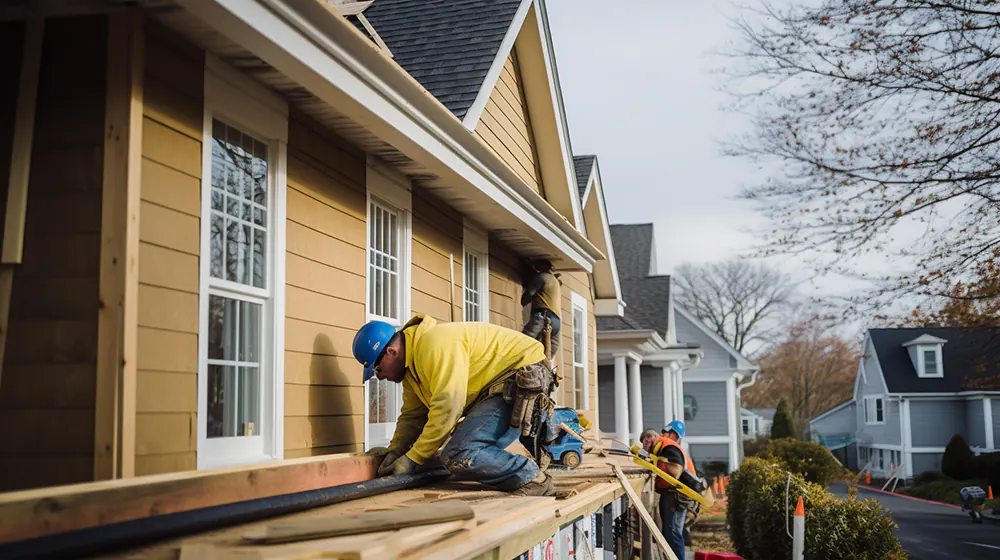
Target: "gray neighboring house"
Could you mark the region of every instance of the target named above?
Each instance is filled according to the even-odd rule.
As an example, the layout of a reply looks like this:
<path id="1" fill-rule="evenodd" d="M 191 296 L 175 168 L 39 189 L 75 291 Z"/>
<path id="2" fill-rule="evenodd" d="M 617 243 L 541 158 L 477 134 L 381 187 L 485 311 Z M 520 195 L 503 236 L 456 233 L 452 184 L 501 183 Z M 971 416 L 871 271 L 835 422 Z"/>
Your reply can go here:
<path id="1" fill-rule="evenodd" d="M 874 473 L 886 474 L 891 466 L 903 463 L 906 477 L 940 469 L 945 446 L 955 434 L 962 434 L 976 453 L 996 451 L 995 435 L 1000 428 L 1000 328 L 956 328 L 918 328 L 870 329 L 867 333 L 852 400 L 813 419 L 810 424 L 813 437 L 829 447 L 844 444 L 843 432 L 853 433 L 857 464 L 860 468 L 872 459 Z"/>
<path id="2" fill-rule="evenodd" d="M 739 381 L 759 370 L 694 316 L 673 302 L 671 277 L 657 274 L 653 224 L 611 225 L 611 234 L 619 277 L 626 306 L 624 317 L 598 317 L 599 408 L 601 425 L 608 436 L 636 438 L 643 428 L 661 428 L 671 420 L 682 419 L 686 424 L 685 445 L 699 468 L 712 461 L 724 461 L 734 471 L 742 459 L 742 442 L 740 426 Z M 618 381 L 627 381 L 628 391 L 624 390 Z M 603 427 L 617 427 L 613 431 Z"/>
<path id="3" fill-rule="evenodd" d="M 745 408 L 741 410 L 741 426 L 742 438 L 745 440 L 760 437 L 769 437 L 771 428 L 776 410 L 775 408 L 753 408 L 747 409 Z"/>
<path id="4" fill-rule="evenodd" d="M 809 425 L 810 439 L 817 441 L 827 447 L 843 465 L 852 470 L 856 470 L 863 466 L 858 464 L 858 450 L 856 438 L 857 415 L 855 402 L 852 398 L 810 419 Z"/>

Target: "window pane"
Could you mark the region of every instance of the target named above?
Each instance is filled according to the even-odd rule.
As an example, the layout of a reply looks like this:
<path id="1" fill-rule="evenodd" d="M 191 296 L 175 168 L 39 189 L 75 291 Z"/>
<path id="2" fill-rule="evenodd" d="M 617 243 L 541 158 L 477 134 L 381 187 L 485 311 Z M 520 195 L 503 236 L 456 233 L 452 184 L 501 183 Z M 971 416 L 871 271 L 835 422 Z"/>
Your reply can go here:
<path id="1" fill-rule="evenodd" d="M 261 380 L 260 365 L 262 322 L 262 305 L 211 294 L 209 301 L 208 352 L 208 416 L 206 420 L 209 437 L 232 437 L 244 435 L 256 435 L 260 433 Z"/>
<path id="2" fill-rule="evenodd" d="M 224 217 L 213 213 L 211 218 L 210 233 L 210 276 L 217 278 L 222 278 L 225 259 L 225 246 L 223 241 L 224 231 Z"/>
<path id="3" fill-rule="evenodd" d="M 265 288 L 265 278 L 266 262 L 265 251 L 267 235 L 266 230 L 253 228 L 253 253 L 252 257 L 253 267 L 253 286 L 260 288 Z"/>
<path id="4" fill-rule="evenodd" d="M 378 380 L 378 413 L 377 417 L 379 422 L 382 423 L 390 421 L 388 418 L 388 409 L 389 385 L 390 381 L 384 380 Z"/>
<path id="5" fill-rule="evenodd" d="M 587 409 L 587 404 L 584 398 L 584 391 L 586 383 L 586 372 L 584 367 L 574 367 L 575 378 L 574 381 L 575 404 L 575 408 L 580 409 Z"/>
<path id="6" fill-rule="evenodd" d="M 378 380 L 373 377 L 367 382 L 368 404 L 368 423 L 378 423 Z"/>
<path id="7" fill-rule="evenodd" d="M 923 352 L 925 364 L 925 374 L 932 375 L 937 374 L 937 370 L 936 351 L 932 350 L 925 350 Z"/>
<path id="8" fill-rule="evenodd" d="M 217 120 L 213 123 L 212 200 L 212 256 L 213 260 L 212 275 L 221 278 L 224 267 L 226 280 L 265 288 L 266 263 L 267 159 L 267 144 Z M 251 233 L 251 224 L 264 228 Z M 227 217 L 220 222 L 222 212 Z"/>
<path id="9" fill-rule="evenodd" d="M 238 430 L 238 435 L 248 436 L 259 435 L 260 431 L 260 369 L 255 367 L 240 367 L 239 372 L 239 395 L 237 409 L 236 429 Z"/>

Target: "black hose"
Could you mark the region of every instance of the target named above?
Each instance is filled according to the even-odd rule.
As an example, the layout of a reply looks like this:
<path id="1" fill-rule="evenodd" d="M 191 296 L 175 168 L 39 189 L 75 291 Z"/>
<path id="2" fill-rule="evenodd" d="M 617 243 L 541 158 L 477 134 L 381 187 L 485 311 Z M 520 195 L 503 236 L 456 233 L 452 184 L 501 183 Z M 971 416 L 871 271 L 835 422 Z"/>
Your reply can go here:
<path id="1" fill-rule="evenodd" d="M 104 525 L 61 533 L 0 545 L 0 558 L 5 560 L 36 559 L 79 558 L 149 543 L 159 540 L 293 513 L 309 509 L 419 486 L 447 477 L 449 473 L 443 469 L 421 473 L 378 478 L 368 481 L 250 500 Z"/>

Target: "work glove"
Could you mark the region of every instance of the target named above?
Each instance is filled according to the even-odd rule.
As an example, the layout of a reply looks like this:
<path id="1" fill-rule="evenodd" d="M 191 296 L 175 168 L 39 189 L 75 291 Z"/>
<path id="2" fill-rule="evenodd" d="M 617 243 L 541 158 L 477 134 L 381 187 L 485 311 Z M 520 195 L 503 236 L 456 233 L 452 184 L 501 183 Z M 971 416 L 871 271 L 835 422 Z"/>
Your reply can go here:
<path id="1" fill-rule="evenodd" d="M 391 474 L 391 470 L 393 463 L 397 461 L 401 455 L 401 454 L 395 451 L 388 451 L 388 453 L 384 455 L 377 472 L 379 476 L 384 476 L 387 474 Z"/>
<path id="2" fill-rule="evenodd" d="M 378 471 L 379 476 L 394 476 L 414 473 L 418 469 L 418 465 L 405 455 L 394 457 L 390 454 L 383 462 Z M 392 462 L 387 461 L 392 457 Z"/>
<path id="3" fill-rule="evenodd" d="M 390 453 L 390 449 L 387 447 L 374 447 L 365 452 L 365 456 L 385 456 Z"/>

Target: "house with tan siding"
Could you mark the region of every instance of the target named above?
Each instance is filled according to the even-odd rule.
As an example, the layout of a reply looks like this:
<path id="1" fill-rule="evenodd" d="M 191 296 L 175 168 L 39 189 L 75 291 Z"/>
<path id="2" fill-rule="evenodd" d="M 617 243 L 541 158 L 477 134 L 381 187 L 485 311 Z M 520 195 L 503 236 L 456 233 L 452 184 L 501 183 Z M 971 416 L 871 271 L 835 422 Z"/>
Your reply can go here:
<path id="1" fill-rule="evenodd" d="M 574 161 L 543 0 L 374 1 L 282 0 L 144 0 L 126 8 L 115 2 L 48 2 L 37 8 L 1 7 L 0 160 L 3 242 L 0 270 L 0 419 L 0 491 L 361 451 L 389 440 L 400 408 L 400 388 L 376 379 L 362 385 L 362 369 L 350 353 L 355 329 L 374 317 L 400 325 L 419 312 L 444 321 L 488 321 L 519 330 L 528 311 L 519 305 L 524 271 L 530 259 L 551 259 L 563 284 L 559 403 L 576 408 L 598 423 L 597 316 L 621 317 L 624 309 L 595 161 L 589 170 Z"/>

